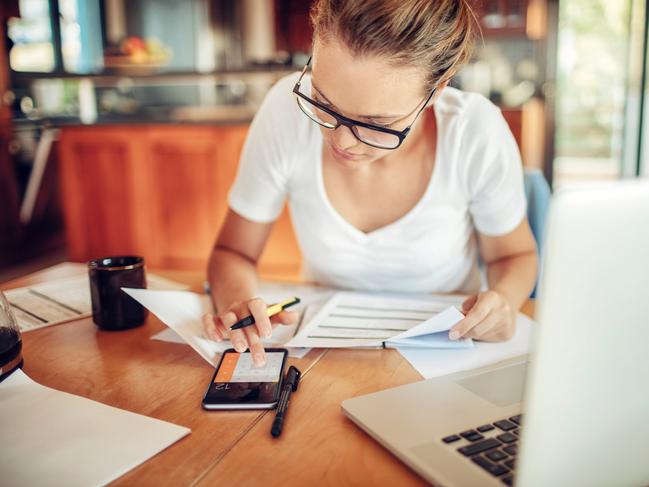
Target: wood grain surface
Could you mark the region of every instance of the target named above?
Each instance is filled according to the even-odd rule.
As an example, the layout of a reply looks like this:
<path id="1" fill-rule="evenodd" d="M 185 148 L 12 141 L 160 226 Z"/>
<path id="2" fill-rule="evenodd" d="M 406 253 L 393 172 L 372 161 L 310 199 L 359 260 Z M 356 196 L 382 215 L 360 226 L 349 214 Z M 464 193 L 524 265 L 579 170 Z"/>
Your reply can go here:
<path id="1" fill-rule="evenodd" d="M 305 377 L 291 399 L 283 433 L 277 440 L 269 435 L 274 413 L 269 411 L 249 431 L 200 482 L 201 486 L 228 484 L 234 485 L 254 485 L 256 480 L 264 479 L 264 486 L 309 485 L 427 485 L 424 481 L 358 428 L 342 414 L 340 404 L 344 399 L 420 380 L 419 374 L 394 350 L 328 350 L 328 352 Z"/>
<path id="2" fill-rule="evenodd" d="M 206 412 L 201 409 L 200 401 L 214 369 L 187 346 L 150 340 L 150 336 L 163 329 L 165 325 L 152 315 L 143 326 L 129 331 L 105 332 L 97 329 L 90 318 L 23 333 L 25 373 L 41 384 L 117 407 L 192 428 L 191 434 L 117 480 L 114 485 L 395 485 L 425 485 L 424 481 L 346 418 L 339 407 L 344 399 L 420 380 L 420 376 L 396 350 L 312 350 L 303 360 L 289 359 L 302 371 L 303 377 L 298 390 L 292 397 L 283 433 L 277 440 L 269 435 L 275 412 Z M 66 263 L 29 276 L 0 285 L 4 289 L 73 276 L 85 271 L 83 265 Z M 188 284 L 197 292 L 204 278 L 201 273 L 193 272 L 153 270 L 156 274 Z M 523 311 L 532 316 L 535 304 L 529 301 Z"/>
<path id="3" fill-rule="evenodd" d="M 187 427 L 192 430 L 191 434 L 117 480 L 116 485 L 186 485 L 201 477 L 223 457 L 254 425 L 263 414 L 258 411 L 206 412 L 201 409 L 201 400 L 214 369 L 188 346 L 151 340 L 150 336 L 164 329 L 165 325 L 151 314 L 143 326 L 127 331 L 111 332 L 99 331 L 89 318 L 23 333 L 24 372 L 37 382 L 52 388 L 92 399 L 113 406 Z M 1 285 L 2 290 L 77 275 L 85 268 L 76 264 L 64 264 L 42 272 Z M 203 277 L 198 273 L 154 271 L 159 275 L 189 284 L 196 290 L 200 289 Z M 311 351 L 303 360 L 289 359 L 290 363 L 305 371 L 322 355 L 324 351 Z"/>

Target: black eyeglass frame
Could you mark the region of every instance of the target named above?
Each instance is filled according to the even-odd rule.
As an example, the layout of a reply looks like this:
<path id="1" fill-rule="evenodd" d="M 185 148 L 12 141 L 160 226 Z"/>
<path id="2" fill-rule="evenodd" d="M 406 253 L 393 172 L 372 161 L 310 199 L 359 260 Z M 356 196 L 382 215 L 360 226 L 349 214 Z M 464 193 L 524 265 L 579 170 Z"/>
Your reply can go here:
<path id="1" fill-rule="evenodd" d="M 414 124 L 437 90 L 437 86 L 434 87 L 417 113 L 412 123 L 403 130 L 399 131 L 363 122 L 348 118 L 334 111 L 322 104 L 310 98 L 299 91 L 302 79 L 306 73 L 311 61 L 310 57 L 303 69 L 301 74 L 293 89 L 294 94 L 310 103 L 319 109 L 333 117 L 336 121 L 336 125 L 332 127 L 324 125 L 311 117 L 302 107 L 299 102 L 298 105 L 307 117 L 325 128 L 334 130 L 342 126 L 347 127 L 357 140 L 369 146 L 385 150 L 394 150 L 400 147 Z M 373 144 L 364 140 L 359 137 L 354 129 L 355 125 L 361 127 L 377 131 L 396 136 L 399 140 L 398 144 L 394 147 L 387 147 Z M 412 112 L 405 116 L 409 116 Z"/>

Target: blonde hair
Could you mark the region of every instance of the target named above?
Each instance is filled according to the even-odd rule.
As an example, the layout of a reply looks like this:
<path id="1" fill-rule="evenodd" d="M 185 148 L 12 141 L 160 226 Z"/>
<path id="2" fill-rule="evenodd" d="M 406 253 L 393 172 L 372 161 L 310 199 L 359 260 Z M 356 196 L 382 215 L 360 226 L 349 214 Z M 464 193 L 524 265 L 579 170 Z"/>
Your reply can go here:
<path id="1" fill-rule="evenodd" d="M 449 80 L 458 69 L 470 59 L 475 36 L 478 29 L 473 12 L 466 0 L 316 0 L 311 11 L 311 20 L 315 36 L 324 41 L 335 38 L 343 42 L 356 56 L 384 56 L 394 65 L 418 66 L 424 69 L 427 74 L 425 81 L 426 90 L 431 91 L 437 83 Z"/>

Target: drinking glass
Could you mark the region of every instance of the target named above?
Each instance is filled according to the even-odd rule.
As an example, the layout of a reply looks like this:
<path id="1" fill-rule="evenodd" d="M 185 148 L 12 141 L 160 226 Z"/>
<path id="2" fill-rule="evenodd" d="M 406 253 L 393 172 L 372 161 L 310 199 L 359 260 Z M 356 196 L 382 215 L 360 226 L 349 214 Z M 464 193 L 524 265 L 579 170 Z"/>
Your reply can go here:
<path id="1" fill-rule="evenodd" d="M 15 319 L 12 309 L 3 293 L 0 290 L 0 381 L 6 378 L 13 371 L 22 366 L 23 362 L 22 355 L 22 340 L 20 330 Z"/>

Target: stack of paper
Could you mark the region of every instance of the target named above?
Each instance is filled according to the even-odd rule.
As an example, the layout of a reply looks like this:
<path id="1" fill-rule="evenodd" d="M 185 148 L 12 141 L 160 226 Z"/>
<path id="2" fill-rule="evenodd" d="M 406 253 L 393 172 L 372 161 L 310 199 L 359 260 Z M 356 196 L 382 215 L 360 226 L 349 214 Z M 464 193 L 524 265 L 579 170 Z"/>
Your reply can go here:
<path id="1" fill-rule="evenodd" d="M 515 335 L 510 341 L 501 343 L 474 342 L 470 339 L 454 341 L 448 340 L 448 330 L 464 316 L 457 308 L 464 298 L 460 296 L 431 295 L 425 296 L 413 296 L 389 294 L 371 294 L 352 292 L 336 292 L 330 289 L 305 286 L 271 286 L 259 293 L 269 303 L 294 295 L 299 296 L 308 306 L 303 314 L 302 326 L 277 326 L 272 338 L 263 341 L 265 346 L 286 346 L 293 356 L 301 356 L 312 347 L 395 347 L 425 377 L 433 377 L 482 366 L 527 353 L 530 348 L 532 321 L 519 313 Z M 160 334 L 164 340 L 188 343 L 212 365 L 216 364 L 221 353 L 232 345 L 228 341 L 216 342 L 204 337 L 201 316 L 212 309 L 208 296 L 185 292 L 137 290 L 128 289 L 128 293 L 144 305 L 171 328 Z"/>
<path id="2" fill-rule="evenodd" d="M 300 285 L 296 286 L 266 283 L 261 286 L 259 295 L 268 303 L 284 300 L 288 296 L 295 295 L 301 298 L 303 314 L 301 323 L 293 326 L 278 326 L 270 339 L 263 339 L 264 346 L 288 347 L 292 357 L 302 357 L 313 347 L 375 347 L 379 346 L 429 348 L 470 348 L 474 343 L 469 339 L 454 341 L 449 340 L 447 331 L 464 316 L 452 305 L 462 298 L 445 296 L 408 297 L 400 295 L 372 294 L 349 292 L 335 292 L 331 289 L 314 286 Z M 167 341 L 190 344 L 209 364 L 216 365 L 221 353 L 232 346 L 229 341 L 216 342 L 205 336 L 201 319 L 204 314 L 213 310 L 208 296 L 189 292 L 169 291 L 156 291 L 124 288 L 126 292 L 153 313 L 170 328 L 152 338 Z"/>

